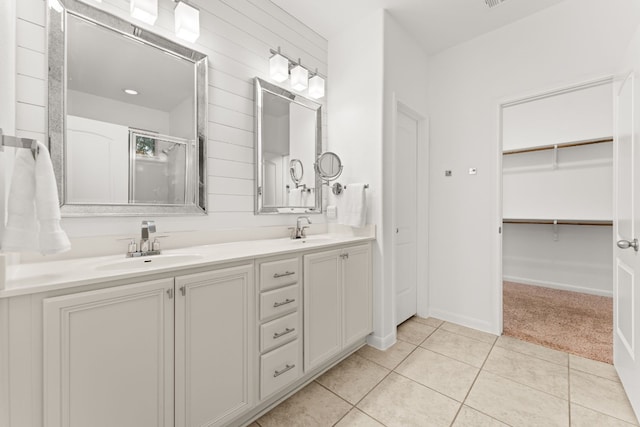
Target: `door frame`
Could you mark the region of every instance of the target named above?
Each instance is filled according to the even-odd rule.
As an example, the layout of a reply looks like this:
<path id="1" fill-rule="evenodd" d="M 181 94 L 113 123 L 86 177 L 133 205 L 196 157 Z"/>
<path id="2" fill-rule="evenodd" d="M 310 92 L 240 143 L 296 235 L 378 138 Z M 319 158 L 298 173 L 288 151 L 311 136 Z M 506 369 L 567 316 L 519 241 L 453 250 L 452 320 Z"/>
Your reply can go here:
<path id="1" fill-rule="evenodd" d="M 494 219 L 495 217 L 494 230 L 499 231 L 495 234 L 496 238 L 493 243 L 494 251 L 494 292 L 493 299 L 495 307 L 494 312 L 494 321 L 497 326 L 496 335 L 502 335 L 503 331 L 503 248 L 503 165 L 503 112 L 504 108 L 550 97 L 606 84 L 614 84 L 616 76 L 609 74 L 580 82 L 551 87 L 535 91 L 529 91 L 520 95 L 499 100 L 497 104 L 497 141 L 495 154 L 497 171 L 497 194 Z M 616 171 L 614 168 L 614 176 Z"/>
<path id="2" fill-rule="evenodd" d="M 416 159 L 417 164 L 416 173 L 417 184 L 416 194 L 417 198 L 416 209 L 416 239 L 417 259 L 428 260 L 428 224 L 429 170 L 429 123 L 428 116 L 419 112 L 402 100 L 393 91 L 392 98 L 392 116 L 391 149 L 392 157 L 390 179 L 390 189 L 395 190 L 397 140 L 396 133 L 398 121 L 398 111 L 416 120 L 418 124 L 417 134 Z M 391 296 L 393 331 L 397 326 L 396 285 L 395 280 L 396 274 L 395 249 L 393 228 L 397 217 L 395 192 L 391 190 L 392 195 L 391 222 L 388 223 L 390 240 L 388 246 L 390 256 L 391 274 Z M 423 263 L 422 269 L 418 261 L 416 271 L 416 283 L 417 299 L 416 303 L 417 313 L 420 317 L 428 317 L 429 313 L 428 296 L 429 291 L 427 263 Z M 419 165 L 426 166 L 420 169 Z"/>

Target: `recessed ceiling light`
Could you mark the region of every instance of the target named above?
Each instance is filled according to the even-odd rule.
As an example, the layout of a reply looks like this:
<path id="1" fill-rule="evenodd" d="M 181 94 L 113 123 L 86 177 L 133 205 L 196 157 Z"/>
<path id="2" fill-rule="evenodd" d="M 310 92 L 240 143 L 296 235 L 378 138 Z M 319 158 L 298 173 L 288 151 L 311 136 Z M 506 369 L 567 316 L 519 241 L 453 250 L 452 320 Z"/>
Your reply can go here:
<path id="1" fill-rule="evenodd" d="M 131 89 L 125 89 L 123 90 L 126 94 L 133 95 L 138 95 L 138 91 Z"/>

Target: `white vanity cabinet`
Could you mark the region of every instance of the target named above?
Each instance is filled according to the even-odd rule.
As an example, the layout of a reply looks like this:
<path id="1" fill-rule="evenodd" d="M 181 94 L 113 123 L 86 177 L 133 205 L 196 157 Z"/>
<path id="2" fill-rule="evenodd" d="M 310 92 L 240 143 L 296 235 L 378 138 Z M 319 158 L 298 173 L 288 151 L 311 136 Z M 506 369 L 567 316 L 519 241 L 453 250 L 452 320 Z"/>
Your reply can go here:
<path id="1" fill-rule="evenodd" d="M 259 316 L 258 328 L 260 353 L 259 358 L 260 380 L 259 394 L 261 402 L 300 378 L 302 374 L 302 317 L 300 311 L 302 304 L 302 290 L 300 282 L 301 270 L 301 256 L 289 256 L 285 257 L 269 258 L 258 262 L 259 300 Z"/>
<path id="2" fill-rule="evenodd" d="M 345 348 L 363 338 L 372 331 L 372 304 L 371 259 L 370 247 L 368 244 L 304 255 L 304 343 L 305 373 L 321 365 Z"/>
<path id="3" fill-rule="evenodd" d="M 176 427 L 209 426 L 222 426 L 252 408 L 254 380 L 253 362 L 250 356 L 253 352 L 255 307 L 253 303 L 254 297 L 253 264 L 176 277 L 175 320 L 175 395 Z"/>
<path id="4" fill-rule="evenodd" d="M 172 297 L 174 282 L 171 278 L 44 299 L 44 378 L 45 426 L 143 427 L 172 426 L 174 421 L 173 406 L 174 303 Z"/>
<path id="5" fill-rule="evenodd" d="M 88 261 L 47 265 L 51 277 L 82 265 L 88 266 L 85 274 L 69 275 L 69 282 L 53 283 L 22 289 L 16 286 L 0 291 L 0 426 L 15 427 L 239 427 L 243 427 L 364 345 L 372 327 L 371 238 L 322 239 L 322 246 L 314 240 L 270 243 L 247 242 L 206 249 L 214 253 L 200 263 L 105 274 Z M 120 256 L 105 260 L 109 263 L 124 264 Z"/>
<path id="6" fill-rule="evenodd" d="M 89 426 L 95 427 L 222 426 L 253 408 L 253 364 L 249 356 L 253 354 L 254 328 L 254 307 L 253 263 L 201 273 L 44 299 L 45 423 L 46 427 Z"/>

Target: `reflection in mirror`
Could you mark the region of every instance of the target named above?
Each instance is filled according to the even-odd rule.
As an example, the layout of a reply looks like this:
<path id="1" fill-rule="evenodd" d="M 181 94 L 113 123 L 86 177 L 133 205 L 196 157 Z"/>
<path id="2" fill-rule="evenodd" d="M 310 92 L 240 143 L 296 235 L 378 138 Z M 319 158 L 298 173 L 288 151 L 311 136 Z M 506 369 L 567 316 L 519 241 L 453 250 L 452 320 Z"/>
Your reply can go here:
<path id="1" fill-rule="evenodd" d="M 304 177 L 304 167 L 302 161 L 299 159 L 292 159 L 289 164 L 289 169 L 291 178 L 297 188 L 299 187 L 303 177 Z"/>
<path id="2" fill-rule="evenodd" d="M 112 214 L 124 215 L 206 213 L 205 171 L 206 79 L 207 60 L 204 55 L 142 30 L 119 18 L 74 0 L 67 0 L 63 11 L 49 8 L 49 116 L 52 160 L 57 174 L 63 215 Z"/>
<path id="3" fill-rule="evenodd" d="M 190 177 L 188 173 L 189 167 L 188 162 L 194 146 L 190 140 L 176 138 L 140 131 L 130 131 L 130 146 L 132 150 L 129 154 L 131 161 L 129 199 L 130 203 L 181 205 L 185 204 L 188 199 L 187 189 L 191 187 L 187 182 Z"/>
<path id="4" fill-rule="evenodd" d="M 321 105 L 257 78 L 256 79 L 256 139 L 258 190 L 256 198 L 256 213 L 286 213 L 321 212 L 321 185 L 317 174 L 304 174 L 304 169 L 313 170 L 313 164 L 321 148 Z"/>

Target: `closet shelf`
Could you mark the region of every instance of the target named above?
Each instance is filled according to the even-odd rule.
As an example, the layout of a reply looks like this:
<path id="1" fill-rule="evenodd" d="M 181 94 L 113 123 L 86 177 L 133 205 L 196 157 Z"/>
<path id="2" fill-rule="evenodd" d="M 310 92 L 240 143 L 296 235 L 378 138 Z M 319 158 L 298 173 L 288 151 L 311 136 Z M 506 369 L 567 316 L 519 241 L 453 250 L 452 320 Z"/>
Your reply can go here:
<path id="1" fill-rule="evenodd" d="M 556 144 L 540 146 L 528 148 L 509 150 L 503 151 L 503 155 L 507 155 L 524 153 L 542 151 L 549 150 L 553 150 L 557 147 L 558 149 L 565 148 L 582 146 L 595 144 L 606 143 L 613 143 L 613 137 L 608 137 L 606 138 L 601 138 L 589 140 L 578 141 Z"/>
<path id="2" fill-rule="evenodd" d="M 570 225 L 593 226 L 612 226 L 614 221 L 608 220 L 587 220 L 565 219 L 551 220 L 553 219 L 526 219 L 504 218 L 502 223 L 517 224 L 540 224 L 555 225 L 553 224 L 562 225 Z"/>

